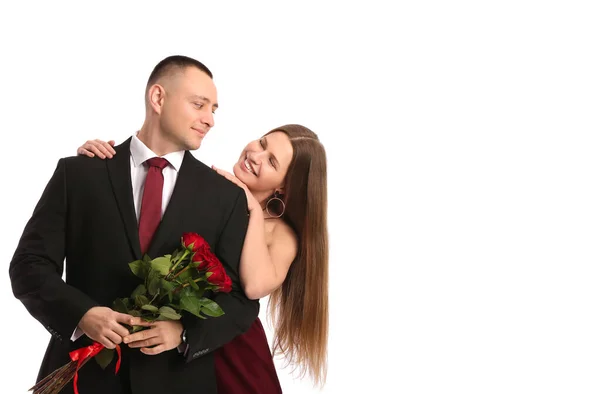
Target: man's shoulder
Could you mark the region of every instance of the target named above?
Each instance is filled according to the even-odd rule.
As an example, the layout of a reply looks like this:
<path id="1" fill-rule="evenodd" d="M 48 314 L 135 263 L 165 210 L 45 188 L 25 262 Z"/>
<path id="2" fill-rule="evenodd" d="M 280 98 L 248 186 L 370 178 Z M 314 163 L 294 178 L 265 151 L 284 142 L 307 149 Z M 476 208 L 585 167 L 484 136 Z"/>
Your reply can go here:
<path id="1" fill-rule="evenodd" d="M 62 161 L 65 167 L 70 172 L 74 171 L 77 172 L 82 172 L 99 169 L 106 169 L 106 161 L 111 159 L 101 159 L 97 157 L 93 157 L 91 158 L 87 156 L 79 155 L 77 156 L 72 156 L 64 157 L 59 161 Z"/>
<path id="2" fill-rule="evenodd" d="M 98 156 L 90 157 L 83 155 L 72 156 L 64 157 L 60 160 L 69 172 L 81 172 L 85 173 L 89 171 L 102 170 L 106 170 L 108 161 L 115 160 L 116 156 L 110 159 L 103 159 L 96 157 Z M 131 137 L 121 144 L 114 146 L 114 148 L 118 155 L 123 155 L 130 156 L 130 145 Z"/>
<path id="3" fill-rule="evenodd" d="M 215 192 L 219 192 L 236 197 L 240 194 L 244 194 L 243 190 L 238 186 L 217 173 L 216 171 L 201 161 L 197 159 L 190 153 L 190 157 L 194 166 L 196 171 L 202 176 L 204 182 L 205 182 L 213 188 Z"/>

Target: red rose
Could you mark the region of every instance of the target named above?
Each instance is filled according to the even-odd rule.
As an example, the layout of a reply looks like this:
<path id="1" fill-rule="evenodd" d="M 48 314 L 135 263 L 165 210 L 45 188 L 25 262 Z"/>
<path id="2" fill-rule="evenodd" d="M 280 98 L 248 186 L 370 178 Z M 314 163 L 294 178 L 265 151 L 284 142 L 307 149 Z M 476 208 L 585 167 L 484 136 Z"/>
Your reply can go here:
<path id="1" fill-rule="evenodd" d="M 227 293 L 231 291 L 232 283 L 231 278 L 227 274 L 224 268 L 221 263 L 217 259 L 217 264 L 212 264 L 207 267 L 207 272 L 213 272 L 208 278 L 208 282 L 214 285 L 219 286 L 219 291 Z"/>
<path id="2" fill-rule="evenodd" d="M 208 266 L 211 266 L 215 264 L 220 264 L 220 262 L 216 256 L 212 252 L 208 243 L 204 243 L 195 253 L 191 260 L 194 262 L 200 262 L 199 266 L 197 267 L 198 271 L 202 271 L 206 270 Z"/>
<path id="3" fill-rule="evenodd" d="M 184 233 L 182 237 L 182 246 L 194 252 L 195 252 L 205 245 L 207 245 L 206 241 L 203 237 L 196 233 Z"/>

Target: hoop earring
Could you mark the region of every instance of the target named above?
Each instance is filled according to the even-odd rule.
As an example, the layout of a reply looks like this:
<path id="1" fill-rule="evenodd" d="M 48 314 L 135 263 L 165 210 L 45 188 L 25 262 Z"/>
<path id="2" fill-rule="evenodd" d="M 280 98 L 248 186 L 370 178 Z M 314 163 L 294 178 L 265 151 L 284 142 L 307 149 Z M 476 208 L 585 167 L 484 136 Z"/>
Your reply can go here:
<path id="1" fill-rule="evenodd" d="M 268 215 L 272 218 L 278 218 L 282 216 L 285 211 L 285 205 L 284 201 L 280 198 L 281 194 L 277 192 L 275 192 L 272 198 L 269 199 L 266 204 L 265 209 Z M 275 215 L 270 212 L 269 207 L 273 201 L 277 201 L 278 204 L 280 204 L 280 213 L 277 215 Z"/>

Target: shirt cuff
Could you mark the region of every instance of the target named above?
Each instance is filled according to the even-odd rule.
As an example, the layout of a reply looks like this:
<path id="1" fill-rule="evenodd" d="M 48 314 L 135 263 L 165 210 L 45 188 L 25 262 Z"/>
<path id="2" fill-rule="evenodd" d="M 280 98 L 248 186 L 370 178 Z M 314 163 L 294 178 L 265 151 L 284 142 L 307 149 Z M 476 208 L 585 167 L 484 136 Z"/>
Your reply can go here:
<path id="1" fill-rule="evenodd" d="M 73 333 L 70 339 L 74 342 L 75 341 L 81 337 L 84 333 L 79 327 L 76 327 L 76 328 Z"/>
<path id="2" fill-rule="evenodd" d="M 182 342 L 177 348 L 178 352 L 184 356 L 186 356 L 189 346 L 188 344 Z"/>

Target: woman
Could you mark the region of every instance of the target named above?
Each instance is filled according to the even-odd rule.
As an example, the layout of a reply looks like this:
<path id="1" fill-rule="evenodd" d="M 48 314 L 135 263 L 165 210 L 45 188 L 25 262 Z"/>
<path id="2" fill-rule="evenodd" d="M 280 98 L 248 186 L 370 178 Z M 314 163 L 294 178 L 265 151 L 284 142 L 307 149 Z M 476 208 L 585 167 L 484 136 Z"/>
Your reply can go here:
<path id="1" fill-rule="evenodd" d="M 249 224 L 240 261 L 240 274 L 245 293 L 250 299 L 259 299 L 270 294 L 269 317 L 275 322 L 274 355 L 283 354 L 287 362 L 299 369 L 301 377 L 308 373 L 316 384 L 323 384 L 326 376 L 326 353 L 328 329 L 328 261 L 326 155 L 323 147 L 315 133 L 300 125 L 286 125 L 272 130 L 259 139 L 251 142 L 245 147 L 233 169 L 233 174 L 213 166 L 217 172 L 244 189 L 247 197 L 249 213 Z M 249 330 L 215 352 L 216 371 L 219 393 L 282 393 L 265 333 L 258 318 Z M 87 142 L 78 149 L 78 154 L 112 158 L 114 141 L 106 142 L 96 140 Z"/>

